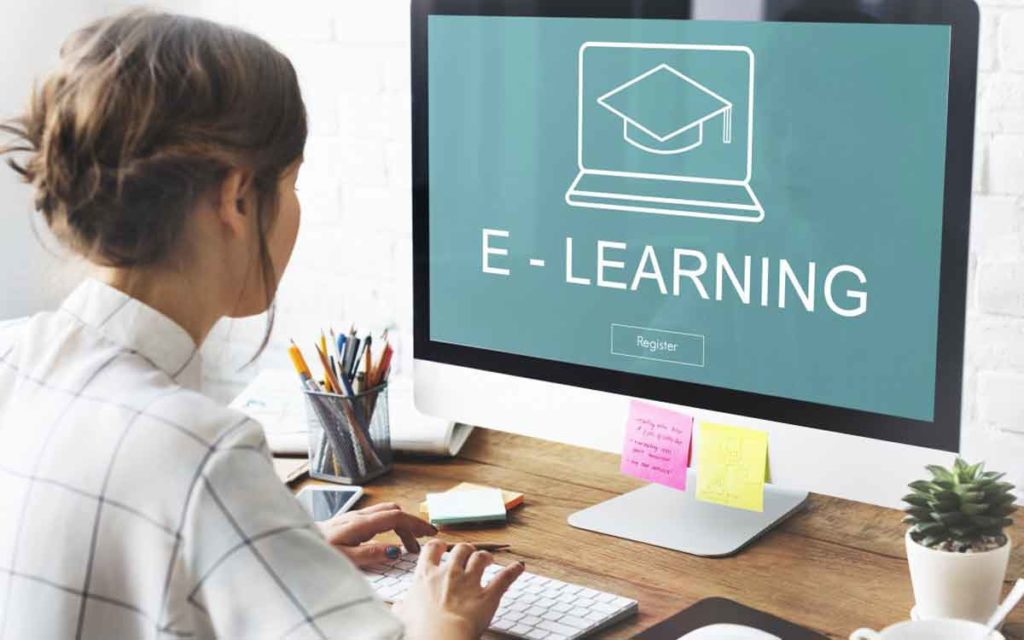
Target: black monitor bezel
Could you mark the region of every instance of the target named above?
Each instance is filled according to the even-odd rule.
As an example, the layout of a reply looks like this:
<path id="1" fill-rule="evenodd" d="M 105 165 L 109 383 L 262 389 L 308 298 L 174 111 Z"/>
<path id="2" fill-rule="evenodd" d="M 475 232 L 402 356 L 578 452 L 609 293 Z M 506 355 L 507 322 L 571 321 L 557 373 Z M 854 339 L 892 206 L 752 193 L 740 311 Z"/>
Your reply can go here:
<path id="1" fill-rule="evenodd" d="M 622 372 L 434 341 L 430 339 L 429 253 L 427 20 L 429 15 L 473 15 L 502 16 L 689 19 L 690 0 L 413 0 L 411 11 L 412 180 L 413 232 L 414 358 L 465 367 L 812 428 L 953 452 L 960 450 L 964 339 L 978 47 L 979 11 L 973 0 L 934 0 L 923 4 L 914 0 L 886 0 L 872 3 L 861 17 L 847 12 L 854 0 L 804 0 L 810 12 L 797 18 L 801 21 L 950 25 L 951 47 L 937 348 L 934 421 L 923 421 L 778 397 Z"/>

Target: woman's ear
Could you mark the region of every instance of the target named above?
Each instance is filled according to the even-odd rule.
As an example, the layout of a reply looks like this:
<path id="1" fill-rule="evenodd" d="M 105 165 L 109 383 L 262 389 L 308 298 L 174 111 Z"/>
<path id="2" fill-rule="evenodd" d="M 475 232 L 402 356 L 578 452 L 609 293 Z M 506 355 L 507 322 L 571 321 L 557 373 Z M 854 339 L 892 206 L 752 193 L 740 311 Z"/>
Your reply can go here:
<path id="1" fill-rule="evenodd" d="M 240 169 L 230 169 L 221 185 L 217 210 L 218 219 L 232 235 L 239 236 L 244 235 L 252 217 L 252 181 L 251 174 Z"/>

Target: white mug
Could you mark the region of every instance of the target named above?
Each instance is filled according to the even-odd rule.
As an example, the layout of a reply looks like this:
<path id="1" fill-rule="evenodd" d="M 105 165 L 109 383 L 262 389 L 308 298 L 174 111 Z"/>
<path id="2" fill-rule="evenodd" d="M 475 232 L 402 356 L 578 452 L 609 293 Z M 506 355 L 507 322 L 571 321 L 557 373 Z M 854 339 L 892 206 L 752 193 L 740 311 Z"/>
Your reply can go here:
<path id="1" fill-rule="evenodd" d="M 864 628 L 854 631 L 850 636 L 850 640 L 972 640 L 979 639 L 986 626 L 979 623 L 963 620 L 941 619 L 915 620 L 901 622 L 887 627 L 880 632 Z M 997 631 L 993 631 L 986 640 L 1005 640 L 1004 636 Z"/>

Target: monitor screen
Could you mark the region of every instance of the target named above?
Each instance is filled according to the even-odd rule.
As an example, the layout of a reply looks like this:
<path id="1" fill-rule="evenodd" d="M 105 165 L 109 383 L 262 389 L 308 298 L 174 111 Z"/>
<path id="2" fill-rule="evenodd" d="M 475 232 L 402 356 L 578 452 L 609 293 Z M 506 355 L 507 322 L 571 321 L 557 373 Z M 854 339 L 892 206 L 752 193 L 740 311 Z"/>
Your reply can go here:
<path id="1" fill-rule="evenodd" d="M 951 45 L 951 27 L 944 24 L 859 24 L 520 16 L 429 15 L 426 27 L 426 181 L 429 344 L 474 351 L 495 370 L 515 372 L 501 362 L 557 363 L 555 381 L 574 383 L 573 371 L 609 391 L 661 390 L 644 396 L 754 415 L 768 407 L 788 407 L 787 418 L 803 425 L 858 432 L 857 421 L 888 425 L 894 440 L 918 443 L 936 419 Z"/>

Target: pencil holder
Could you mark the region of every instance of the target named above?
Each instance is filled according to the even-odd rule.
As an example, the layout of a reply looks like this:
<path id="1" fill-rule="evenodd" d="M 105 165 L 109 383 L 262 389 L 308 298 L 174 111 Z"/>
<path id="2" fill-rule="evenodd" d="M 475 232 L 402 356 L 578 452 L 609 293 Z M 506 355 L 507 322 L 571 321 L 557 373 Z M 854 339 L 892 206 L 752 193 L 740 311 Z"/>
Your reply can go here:
<path id="1" fill-rule="evenodd" d="M 310 477 L 345 484 L 360 484 L 390 471 L 393 461 L 390 438 L 387 382 L 352 396 L 305 390 L 307 423 L 309 439 L 309 455 Z"/>

